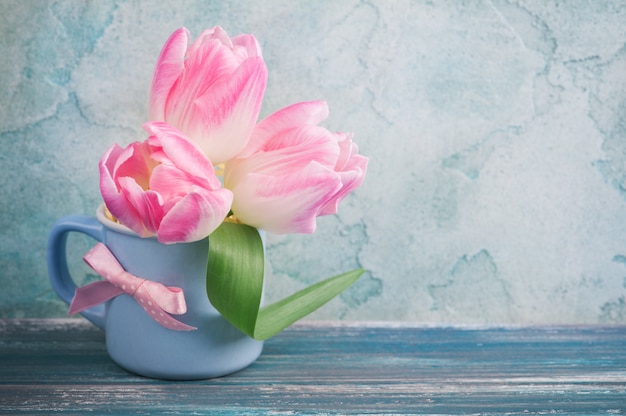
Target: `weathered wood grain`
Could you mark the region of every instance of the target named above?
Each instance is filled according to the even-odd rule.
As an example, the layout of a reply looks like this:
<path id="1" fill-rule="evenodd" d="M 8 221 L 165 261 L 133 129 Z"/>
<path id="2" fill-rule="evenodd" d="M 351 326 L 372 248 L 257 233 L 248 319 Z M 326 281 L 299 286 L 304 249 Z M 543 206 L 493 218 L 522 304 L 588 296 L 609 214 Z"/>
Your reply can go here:
<path id="1" fill-rule="evenodd" d="M 262 356 L 249 368 L 227 377 L 193 382 L 167 382 L 135 376 L 117 367 L 107 356 L 103 333 L 81 319 L 55 320 L 0 320 L 0 413 L 5 414 L 326 414 L 546 414 L 626 414 L 626 327 L 570 327 L 446 328 L 399 324 L 306 322 L 295 325 L 267 342 Z"/>

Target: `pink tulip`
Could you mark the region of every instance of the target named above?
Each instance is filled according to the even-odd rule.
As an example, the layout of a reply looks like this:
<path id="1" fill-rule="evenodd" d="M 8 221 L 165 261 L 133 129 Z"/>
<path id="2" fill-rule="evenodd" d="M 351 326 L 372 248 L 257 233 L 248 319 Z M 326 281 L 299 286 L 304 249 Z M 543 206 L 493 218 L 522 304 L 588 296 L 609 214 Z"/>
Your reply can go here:
<path id="1" fill-rule="evenodd" d="M 115 144 L 102 156 L 99 166 L 101 191 L 106 207 L 119 221 L 143 237 L 155 235 L 161 243 L 193 242 L 207 236 L 222 223 L 230 208 L 233 199 L 231 191 L 222 188 L 210 160 L 178 130 L 162 122 L 151 122 L 143 125 L 150 136 L 146 141 L 133 143 L 124 149 Z"/>
<path id="2" fill-rule="evenodd" d="M 317 216 L 336 213 L 339 202 L 362 183 L 366 171 L 368 159 L 358 153 L 358 148 L 352 141 L 352 133 L 332 133 L 316 124 L 328 116 L 327 103 L 317 101 L 294 104 L 271 115 L 259 123 L 252 135 L 249 146 L 237 157 L 226 164 L 224 181 L 226 187 L 232 190 L 234 195 L 232 210 L 241 222 L 274 233 L 311 233 L 315 231 Z"/>
<path id="3" fill-rule="evenodd" d="M 222 28 L 218 26 L 205 30 L 188 48 L 189 32 L 183 27 L 172 34 L 165 44 L 158 59 L 154 73 L 149 98 L 150 120 L 164 121 L 182 131 L 201 148 L 214 164 L 220 164 L 235 156 L 245 147 L 258 118 L 267 81 L 267 69 L 261 55 L 260 45 L 252 35 L 241 35 L 230 38 Z"/>

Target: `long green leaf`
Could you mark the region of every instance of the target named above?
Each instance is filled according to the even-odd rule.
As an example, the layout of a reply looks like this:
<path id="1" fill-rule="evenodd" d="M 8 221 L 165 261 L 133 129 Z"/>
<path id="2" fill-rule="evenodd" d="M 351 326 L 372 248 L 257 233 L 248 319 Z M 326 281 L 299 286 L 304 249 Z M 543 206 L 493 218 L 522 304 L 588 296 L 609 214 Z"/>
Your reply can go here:
<path id="1" fill-rule="evenodd" d="M 259 339 L 266 339 L 271 337 L 298 320 L 311 313 L 329 301 L 351 285 L 362 275 L 365 270 L 361 269 L 356 270 L 332 277 L 312 285 L 282 300 L 261 309 L 258 318 L 254 334 L 254 338 Z"/>
<path id="2" fill-rule="evenodd" d="M 212 233 L 209 240 L 209 255 L 207 271 L 207 293 L 212 304 L 229 322 L 251 337 L 260 340 L 270 338 L 288 326 L 317 309 L 339 294 L 357 280 L 365 270 L 359 269 L 332 277 L 312 285 L 282 300 L 261 309 L 260 304 L 263 290 L 264 268 L 264 254 L 263 243 L 256 229 L 245 225 L 225 222 Z"/>

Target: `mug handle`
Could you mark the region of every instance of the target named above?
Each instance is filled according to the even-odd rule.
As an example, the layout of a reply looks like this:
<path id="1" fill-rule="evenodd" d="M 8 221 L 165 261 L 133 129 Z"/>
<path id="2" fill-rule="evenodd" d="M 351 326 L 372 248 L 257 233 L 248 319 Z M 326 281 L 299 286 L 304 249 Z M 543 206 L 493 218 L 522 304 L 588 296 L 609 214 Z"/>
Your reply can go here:
<path id="1" fill-rule="evenodd" d="M 54 224 L 48 237 L 47 254 L 48 273 L 52 287 L 58 296 L 69 305 L 72 300 L 77 287 L 68 269 L 66 249 L 67 239 L 69 232 L 77 232 L 85 234 L 100 242 L 104 242 L 104 225 L 94 217 L 82 216 L 67 216 L 60 219 Z M 105 325 L 105 304 L 100 304 L 79 313 L 100 329 L 104 329 Z"/>

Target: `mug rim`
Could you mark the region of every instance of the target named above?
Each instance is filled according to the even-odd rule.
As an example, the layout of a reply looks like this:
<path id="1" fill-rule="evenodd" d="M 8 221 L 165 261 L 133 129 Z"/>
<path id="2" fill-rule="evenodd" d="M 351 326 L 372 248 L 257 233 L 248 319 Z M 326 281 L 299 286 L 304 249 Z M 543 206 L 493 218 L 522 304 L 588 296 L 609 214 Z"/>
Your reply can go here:
<path id="1" fill-rule="evenodd" d="M 113 221 L 106 216 L 104 210 L 104 203 L 98 206 L 96 212 L 96 216 L 99 222 L 101 222 L 105 227 L 118 232 L 126 234 L 131 235 L 137 236 L 137 234 L 129 228 L 117 222 Z"/>

